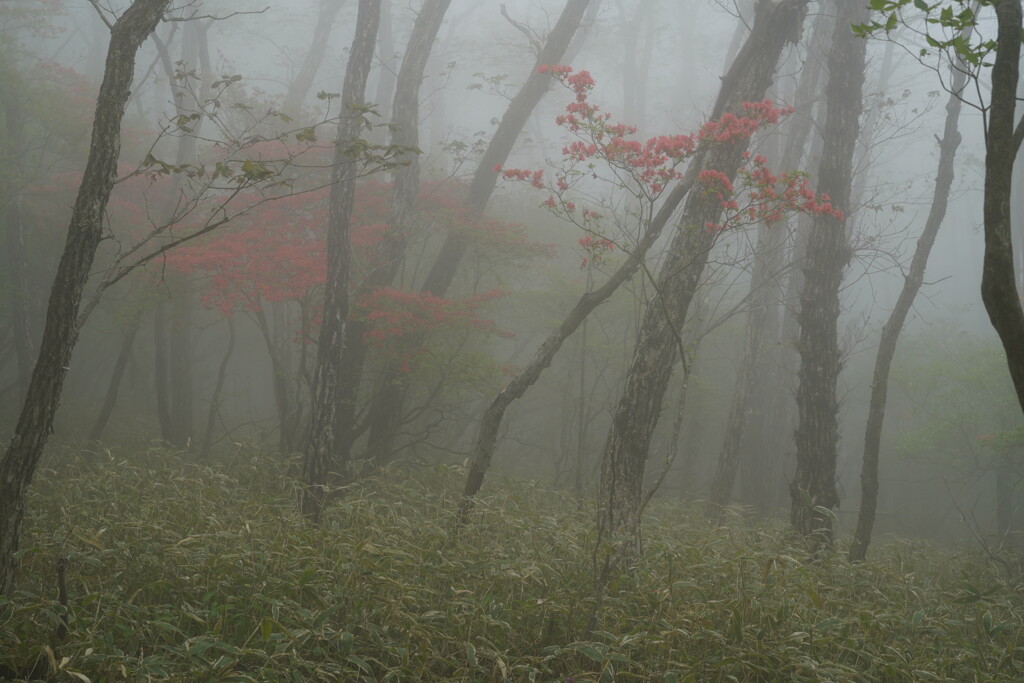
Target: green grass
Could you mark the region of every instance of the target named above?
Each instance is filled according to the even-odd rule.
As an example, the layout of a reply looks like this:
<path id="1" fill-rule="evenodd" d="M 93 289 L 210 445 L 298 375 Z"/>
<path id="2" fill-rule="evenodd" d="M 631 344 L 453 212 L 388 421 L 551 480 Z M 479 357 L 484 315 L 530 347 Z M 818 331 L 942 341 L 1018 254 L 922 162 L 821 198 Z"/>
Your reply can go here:
<path id="1" fill-rule="evenodd" d="M 610 584 L 595 633 L 580 640 L 593 604 L 593 514 L 564 493 L 518 482 L 491 482 L 468 528 L 456 536 L 452 526 L 462 474 L 449 468 L 390 473 L 359 483 L 329 509 L 322 528 L 309 528 L 294 513 L 294 485 L 283 462 L 257 453 L 239 453 L 231 463 L 198 464 L 157 450 L 143 455 L 86 459 L 41 472 L 30 497 L 18 594 L 0 604 L 0 671 L 51 671 L 51 680 L 300 681 L 536 680 L 541 681 L 929 681 L 1018 680 L 1024 677 L 1024 596 L 975 553 L 956 554 L 914 542 L 873 547 L 871 561 L 854 567 L 835 555 L 813 564 L 789 544 L 784 530 L 751 526 L 737 516 L 729 526 L 712 529 L 699 514 L 665 502 L 647 514 L 644 556 Z M 69 634 L 61 644 L 52 641 L 63 611 L 57 601 L 56 562 L 68 555 Z"/>

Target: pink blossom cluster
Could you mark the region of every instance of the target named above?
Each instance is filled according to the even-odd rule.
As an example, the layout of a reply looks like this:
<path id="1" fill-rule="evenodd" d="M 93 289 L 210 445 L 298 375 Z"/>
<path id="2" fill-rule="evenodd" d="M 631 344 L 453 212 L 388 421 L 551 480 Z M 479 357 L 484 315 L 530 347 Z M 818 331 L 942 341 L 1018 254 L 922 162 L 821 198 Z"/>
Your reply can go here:
<path id="1" fill-rule="evenodd" d="M 764 126 L 778 123 L 780 118 L 793 112 L 793 107 L 778 107 L 770 100 L 743 103 L 741 115 L 729 113 L 706 123 L 696 133 L 655 136 L 645 141 L 632 139 L 638 129 L 626 124 L 612 122 L 609 115 L 587 100 L 596 83 L 589 73 L 561 65 L 541 66 L 537 72 L 550 74 L 575 95 L 555 122 L 578 138 L 563 147 L 564 164 L 549 184 L 540 170 L 493 168 L 506 179 L 528 182 L 537 189 L 548 189 L 551 193 L 541 204 L 589 231 L 593 231 L 592 221 L 599 219 L 599 215 L 584 208 L 581 217 L 574 202 L 566 198 L 575 181 L 586 176 L 599 178 L 598 161 L 611 170 L 612 182 L 632 193 L 637 199 L 650 205 L 658 199 L 670 183 L 684 178 L 680 167 L 700 149 L 708 145 L 730 143 L 748 139 Z M 818 196 L 810 187 L 807 177 L 799 172 L 776 174 L 771 171 L 765 157 L 744 155 L 749 164 L 740 170 L 735 181 L 722 171 L 707 169 L 699 173 L 698 180 L 707 193 L 712 193 L 726 212 L 720 224 L 708 223 L 708 230 L 719 231 L 733 225 L 758 222 L 777 223 L 793 212 L 827 215 L 843 220 L 843 212 L 833 207 L 827 195 Z M 580 240 L 588 258 L 596 260 L 597 252 L 588 251 L 602 242 Z"/>
<path id="2" fill-rule="evenodd" d="M 602 237 L 596 237 L 592 235 L 587 235 L 577 240 L 580 246 L 586 255 L 581 259 L 581 268 L 585 268 L 591 258 L 595 262 L 599 262 L 604 255 L 614 250 L 615 244 L 612 240 Z"/>
<path id="3" fill-rule="evenodd" d="M 698 180 L 705 188 L 705 192 L 714 194 L 727 214 L 721 224 L 709 223 L 705 226 L 708 230 L 721 231 L 731 226 L 743 223 L 765 223 L 769 225 L 783 221 L 790 214 L 799 212 L 815 215 L 827 215 L 841 221 L 845 218 L 844 213 L 832 205 L 828 194 L 817 195 L 811 187 L 806 174 L 794 171 L 776 174 L 770 169 L 767 158 L 759 154 L 751 158 L 748 152 L 743 156 L 749 162 L 737 173 L 742 191 L 737 190 L 726 174 L 716 170 L 706 170 L 699 173 Z M 744 205 L 740 206 L 740 199 L 744 200 Z"/>

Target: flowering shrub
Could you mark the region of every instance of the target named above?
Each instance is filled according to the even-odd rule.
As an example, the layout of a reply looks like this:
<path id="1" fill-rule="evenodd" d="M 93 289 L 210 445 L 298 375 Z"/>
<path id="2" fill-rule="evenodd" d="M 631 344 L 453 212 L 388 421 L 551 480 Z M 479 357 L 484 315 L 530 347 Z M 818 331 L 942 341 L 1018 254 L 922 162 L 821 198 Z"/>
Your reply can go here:
<path id="1" fill-rule="evenodd" d="M 571 196 L 578 183 L 586 178 L 605 179 L 629 193 L 641 204 L 641 218 L 650 218 L 656 203 L 671 182 L 684 179 L 683 166 L 708 145 L 729 143 L 749 138 L 766 125 L 772 125 L 794 110 L 789 107 L 778 107 L 769 100 L 743 103 L 741 116 L 728 113 L 713 121 L 708 121 L 694 133 L 655 136 L 643 141 L 630 138 L 637 133 L 635 126 L 612 122 L 610 116 L 588 100 L 596 82 L 586 70 L 576 72 L 568 65 L 540 66 L 538 72 L 551 74 L 575 96 L 555 122 L 577 138 L 562 149 L 563 164 L 554 174 L 553 182 L 547 182 L 543 169 L 536 170 L 493 167 L 504 179 L 529 183 L 534 188 L 550 192 L 542 205 L 585 231 L 589 237 L 579 240 L 584 252 L 583 263 L 598 256 L 595 247 L 603 254 L 614 248 L 616 242 L 601 233 L 599 222 L 602 215 L 588 209 L 579 210 Z M 776 223 L 792 212 L 824 214 L 843 220 L 843 213 L 831 205 L 828 196 L 817 196 L 810 187 L 807 175 L 794 171 L 777 174 L 770 169 L 766 158 L 759 154 L 751 159 L 747 154 L 747 164 L 739 172 L 735 183 L 723 172 L 712 169 L 701 171 L 697 179 L 704 191 L 717 195 L 725 212 L 721 224 L 709 223 L 704 227 L 713 232 L 748 223 Z M 599 166 L 607 171 L 607 178 L 599 170 Z"/>

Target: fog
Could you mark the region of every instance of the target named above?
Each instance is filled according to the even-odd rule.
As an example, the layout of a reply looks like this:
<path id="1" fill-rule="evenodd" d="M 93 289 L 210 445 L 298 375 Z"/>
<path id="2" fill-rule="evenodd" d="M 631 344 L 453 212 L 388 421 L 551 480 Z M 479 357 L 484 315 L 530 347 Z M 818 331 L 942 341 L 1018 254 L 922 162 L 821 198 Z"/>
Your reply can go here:
<path id="1" fill-rule="evenodd" d="M 528 480 L 596 506 L 598 535 L 636 535 L 647 504 L 701 510 L 715 526 L 769 519 L 846 548 L 861 517 L 865 435 L 881 333 L 909 277 L 919 237 L 940 199 L 949 201 L 892 360 L 878 454 L 877 513 L 866 539 L 908 538 L 1001 552 L 1020 547 L 1024 508 L 1021 412 L 1003 348 L 982 300 L 987 152 L 985 126 L 994 122 L 989 65 L 969 66 L 961 113 L 950 120 L 951 54 L 926 42 L 920 16 L 848 41 L 835 27 L 867 22 L 857 3 L 732 0 L 450 0 L 383 0 L 366 84 L 348 63 L 359 47 L 357 0 L 174 2 L 138 50 L 121 127 L 115 186 L 96 227 L 101 237 L 69 320 L 79 320 L 44 400 L 29 387 L 47 372 L 40 358 L 53 285 L 80 187 L 88 187 L 89 140 L 114 23 L 131 4 L 125 0 L 10 0 L 0 5 L 0 77 L 4 267 L 0 268 L 0 433 L 17 446 L 26 440 L 28 416 L 57 411 L 38 442 L 44 469 L 59 472 L 80 461 L 99 467 L 157 452 L 185 462 L 239 463 L 259 452 L 282 463 L 303 515 L 317 523 L 336 493 L 377 477 L 419 478 L 441 466 L 464 486 L 460 521 L 472 500 Z M 1021 288 L 1024 196 L 1014 179 L 1010 211 L 1017 286 Z M 958 126 L 951 187 L 936 194 L 944 125 Z M 429 5 L 441 21 L 437 34 L 419 26 L 427 51 L 418 74 L 410 38 Z M 995 40 L 996 16 L 982 11 L 970 41 Z M 826 301 L 831 280 L 838 307 L 831 323 L 807 306 Z M 732 133 L 722 116 L 741 117 L 750 130 Z M 757 22 L 779 22 L 760 38 Z"/>

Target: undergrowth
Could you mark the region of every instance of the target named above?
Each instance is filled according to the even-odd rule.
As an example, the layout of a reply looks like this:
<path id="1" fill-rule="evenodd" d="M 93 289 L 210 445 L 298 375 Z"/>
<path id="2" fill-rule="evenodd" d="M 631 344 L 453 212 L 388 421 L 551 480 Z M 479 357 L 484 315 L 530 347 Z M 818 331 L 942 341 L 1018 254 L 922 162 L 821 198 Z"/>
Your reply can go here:
<path id="1" fill-rule="evenodd" d="M 285 462 L 255 453 L 240 455 L 231 463 L 195 463 L 173 453 L 154 451 L 140 455 L 75 460 L 41 472 L 30 496 L 17 594 L 0 604 L 0 676 L 81 681 L 432 681 L 955 681 L 1018 680 L 1024 677 L 1023 595 L 975 553 L 959 554 L 905 541 L 874 547 L 870 562 L 852 566 L 836 554 L 811 563 L 789 543 L 785 532 L 736 519 L 714 530 L 701 515 L 667 503 L 650 511 L 645 524 L 645 554 L 609 585 L 594 633 L 581 639 L 593 602 L 593 515 L 567 494 L 512 480 L 494 484 L 476 507 L 470 525 L 456 535 L 453 525 L 462 473 L 449 468 L 383 474 L 354 486 L 332 504 L 320 529 L 304 524 L 294 510 L 294 489 Z M 58 600 L 57 564 L 66 556 L 67 613 Z"/>

